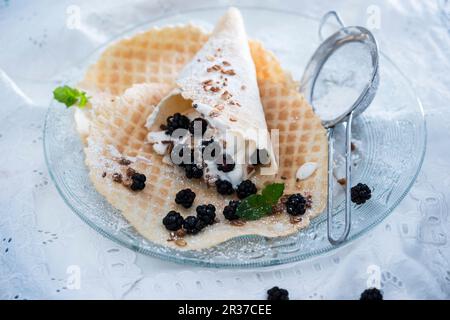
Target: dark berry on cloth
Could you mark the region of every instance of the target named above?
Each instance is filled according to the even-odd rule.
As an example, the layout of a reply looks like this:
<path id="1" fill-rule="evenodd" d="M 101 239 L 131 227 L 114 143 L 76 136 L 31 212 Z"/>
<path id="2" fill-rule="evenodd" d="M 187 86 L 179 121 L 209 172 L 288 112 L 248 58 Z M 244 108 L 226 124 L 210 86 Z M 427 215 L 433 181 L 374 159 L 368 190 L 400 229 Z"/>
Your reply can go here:
<path id="1" fill-rule="evenodd" d="M 285 289 L 280 288 L 276 286 L 267 291 L 268 297 L 267 295 L 267 300 L 273 300 L 271 301 L 282 300 L 289 300 L 289 294 L 287 290 Z"/>
<path id="2" fill-rule="evenodd" d="M 203 135 L 206 131 L 208 126 L 208 122 L 205 119 L 201 118 L 196 118 L 190 123 L 189 127 L 189 131 L 193 136 L 195 132 L 196 127 L 197 128 L 201 129 L 201 133 L 202 137 Z"/>
<path id="3" fill-rule="evenodd" d="M 164 217 L 162 221 L 167 230 L 173 231 L 177 231 L 178 230 L 183 226 L 184 220 L 182 216 L 177 212 L 172 210 Z"/>
<path id="4" fill-rule="evenodd" d="M 130 184 L 130 189 L 134 191 L 139 191 L 144 189 L 145 187 L 146 176 L 144 174 L 138 173 L 135 173 L 131 176 L 132 182 L 131 186 Z"/>
<path id="5" fill-rule="evenodd" d="M 223 154 L 221 161 L 217 165 L 218 170 L 219 170 L 226 173 L 231 171 L 234 170 L 235 166 L 234 159 L 233 161 L 232 157 L 226 154 Z"/>
<path id="6" fill-rule="evenodd" d="M 358 183 L 357 185 L 351 188 L 351 201 L 359 205 L 364 203 L 371 198 L 371 192 L 370 188 L 366 185 L 361 183 Z"/>
<path id="7" fill-rule="evenodd" d="M 186 177 L 189 179 L 193 179 L 191 178 L 197 179 L 201 178 L 203 175 L 203 169 L 195 164 L 187 164 L 184 166 Z"/>
<path id="8" fill-rule="evenodd" d="M 255 184 L 250 180 L 245 180 L 240 183 L 236 190 L 237 195 L 239 199 L 243 199 L 253 194 L 255 194 L 257 193 L 257 189 Z"/>
<path id="9" fill-rule="evenodd" d="M 188 234 L 196 234 L 202 230 L 205 226 L 204 222 L 196 217 L 194 216 L 188 216 L 184 221 L 183 227 Z"/>
<path id="10" fill-rule="evenodd" d="M 216 210 L 215 206 L 211 204 L 206 204 L 208 205 L 201 205 L 196 208 L 197 216 L 197 218 L 204 222 L 205 225 L 210 225 L 214 223 L 215 221 L 216 214 Z"/>
<path id="11" fill-rule="evenodd" d="M 286 206 L 287 212 L 291 215 L 297 216 L 298 215 L 303 215 L 306 211 L 306 207 L 307 203 L 305 198 L 300 194 L 294 194 L 290 196 L 289 197 L 286 202 Z"/>
<path id="12" fill-rule="evenodd" d="M 361 297 L 360 295 L 360 300 L 365 301 L 379 301 L 383 300 L 383 296 L 379 289 L 375 288 L 369 288 L 362 292 Z"/>
<path id="13" fill-rule="evenodd" d="M 230 220 L 230 221 L 239 219 L 239 216 L 236 215 L 236 211 L 241 201 L 231 200 L 228 205 L 224 207 L 223 212 L 224 217 L 228 220 Z"/>
<path id="14" fill-rule="evenodd" d="M 215 182 L 216 188 L 218 193 L 224 195 L 229 195 L 233 194 L 234 190 L 232 184 L 228 181 L 219 179 Z"/>
<path id="15" fill-rule="evenodd" d="M 190 208 L 192 205 L 195 199 L 196 195 L 192 190 L 188 188 L 189 189 L 184 189 L 179 191 L 176 195 L 175 201 L 176 203 L 181 205 L 185 208 Z"/>
<path id="16" fill-rule="evenodd" d="M 175 130 L 180 129 L 185 129 L 187 130 L 189 128 L 190 122 L 189 118 L 179 113 L 175 113 L 174 115 L 168 117 L 167 120 L 166 128 L 165 133 L 171 135 Z"/>

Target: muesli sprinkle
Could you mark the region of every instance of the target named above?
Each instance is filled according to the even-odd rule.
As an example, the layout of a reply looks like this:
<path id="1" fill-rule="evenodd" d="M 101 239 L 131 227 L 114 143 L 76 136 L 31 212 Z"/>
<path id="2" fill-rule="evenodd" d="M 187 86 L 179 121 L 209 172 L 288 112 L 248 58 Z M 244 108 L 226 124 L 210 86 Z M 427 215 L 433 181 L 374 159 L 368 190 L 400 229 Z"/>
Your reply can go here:
<path id="1" fill-rule="evenodd" d="M 112 178 L 114 182 L 116 182 L 121 183 L 122 181 L 122 174 L 115 172 L 117 173 L 113 173 Z"/>
<path id="2" fill-rule="evenodd" d="M 222 73 L 227 75 L 234 76 L 236 74 L 234 70 L 233 69 L 225 70 L 222 69 L 221 71 Z"/>

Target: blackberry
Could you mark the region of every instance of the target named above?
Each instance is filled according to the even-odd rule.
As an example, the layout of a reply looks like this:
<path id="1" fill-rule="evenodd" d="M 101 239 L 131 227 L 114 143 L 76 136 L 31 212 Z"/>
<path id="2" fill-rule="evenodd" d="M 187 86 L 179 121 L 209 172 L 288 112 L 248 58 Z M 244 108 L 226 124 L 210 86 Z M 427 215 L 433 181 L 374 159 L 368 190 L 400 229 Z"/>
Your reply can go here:
<path id="1" fill-rule="evenodd" d="M 306 206 L 307 204 L 306 200 L 302 195 L 297 193 L 292 195 L 287 199 L 286 204 L 287 212 L 291 215 L 297 216 L 298 215 L 303 215 L 306 211 Z"/>
<path id="2" fill-rule="evenodd" d="M 201 205 L 196 208 L 197 216 L 198 219 L 202 221 L 205 225 L 212 225 L 215 221 L 216 214 L 216 210 L 215 206 L 211 204 L 206 204 L 208 205 Z"/>
<path id="3" fill-rule="evenodd" d="M 183 226 L 184 220 L 182 216 L 177 212 L 172 210 L 164 217 L 162 221 L 167 230 L 173 231 L 177 231 L 178 230 Z"/>
<path id="4" fill-rule="evenodd" d="M 193 179 L 191 178 L 197 179 L 201 178 L 203 175 L 203 169 L 195 164 L 187 164 L 184 166 L 186 177 L 189 179 Z"/>
<path id="5" fill-rule="evenodd" d="M 363 291 L 360 297 L 360 300 L 365 301 L 379 301 L 383 300 L 383 296 L 379 289 L 375 288 L 370 288 Z"/>
<path id="6" fill-rule="evenodd" d="M 366 185 L 361 183 L 358 183 L 357 185 L 351 188 L 351 201 L 359 205 L 364 203 L 371 198 L 371 192 L 370 188 Z"/>
<path id="7" fill-rule="evenodd" d="M 223 154 L 221 163 L 218 163 L 217 166 L 218 170 L 226 173 L 231 171 L 234 170 L 235 166 L 235 164 L 231 156 L 227 155 L 228 154 Z"/>
<path id="8" fill-rule="evenodd" d="M 267 291 L 268 296 L 267 299 L 268 300 L 273 300 L 271 301 L 278 300 L 289 300 L 289 294 L 287 290 L 285 289 L 280 288 L 276 286 Z"/>
<path id="9" fill-rule="evenodd" d="M 240 183 L 236 190 L 237 195 L 239 199 L 243 199 L 253 194 L 255 194 L 257 193 L 257 189 L 254 183 L 250 180 L 245 180 Z"/>
<path id="10" fill-rule="evenodd" d="M 205 119 L 201 118 L 197 118 L 190 122 L 189 129 L 189 131 L 193 136 L 196 126 L 200 126 L 201 128 L 201 137 L 206 131 L 208 126 L 208 122 Z"/>
<path id="11" fill-rule="evenodd" d="M 165 133 L 169 135 L 171 135 L 175 130 L 180 129 L 185 129 L 187 130 L 189 128 L 190 122 L 189 118 L 179 113 L 175 113 L 174 115 L 168 117 L 167 119 L 167 123 L 165 127 Z"/>
<path id="12" fill-rule="evenodd" d="M 143 174 L 137 173 L 135 173 L 131 175 L 132 183 L 130 186 L 130 189 L 134 191 L 139 191 L 144 189 L 145 187 L 146 176 Z"/>
<path id="13" fill-rule="evenodd" d="M 176 194 L 175 201 L 176 203 L 181 205 L 185 208 L 190 208 L 192 205 L 196 196 L 196 195 L 192 190 L 188 188 L 189 189 L 184 189 L 180 191 Z"/>
<path id="14" fill-rule="evenodd" d="M 234 190 L 232 184 L 228 181 L 219 179 L 215 182 L 216 188 L 218 193 L 224 195 L 229 195 L 233 194 Z"/>
<path id="15" fill-rule="evenodd" d="M 236 210 L 240 203 L 240 201 L 231 200 L 228 205 L 224 207 L 223 212 L 224 217 L 228 220 L 230 220 L 230 221 L 239 219 L 240 217 L 236 215 Z"/>
<path id="16" fill-rule="evenodd" d="M 133 173 L 131 177 L 132 179 L 133 180 L 142 182 L 146 182 L 146 176 L 144 174 L 138 173 Z"/>
<path id="17" fill-rule="evenodd" d="M 183 227 L 188 234 L 196 234 L 202 230 L 205 226 L 204 222 L 196 217 L 194 216 L 189 216 L 184 220 Z"/>

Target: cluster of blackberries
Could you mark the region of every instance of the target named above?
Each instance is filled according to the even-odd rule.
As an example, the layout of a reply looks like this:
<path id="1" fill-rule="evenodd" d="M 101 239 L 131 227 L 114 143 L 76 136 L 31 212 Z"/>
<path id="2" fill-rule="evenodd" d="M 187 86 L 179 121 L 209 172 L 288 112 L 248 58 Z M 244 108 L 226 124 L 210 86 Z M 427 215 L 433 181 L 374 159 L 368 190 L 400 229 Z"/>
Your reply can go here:
<path id="1" fill-rule="evenodd" d="M 196 208 L 197 216 L 189 216 L 184 219 L 181 214 L 175 211 L 170 211 L 163 219 L 163 224 L 168 230 L 172 231 L 176 231 L 182 228 L 186 231 L 187 234 L 196 234 L 208 225 L 212 225 L 215 221 L 216 215 L 216 210 L 215 206 L 211 204 L 201 205 Z"/>
<path id="2" fill-rule="evenodd" d="M 239 199 L 243 199 L 253 194 L 257 194 L 257 189 L 255 184 L 250 180 L 245 180 L 240 183 L 236 189 L 236 192 Z M 216 188 L 218 193 L 224 195 L 229 195 L 233 194 L 235 190 L 230 182 L 225 180 L 220 180 L 220 179 L 215 182 Z"/>
<path id="3" fill-rule="evenodd" d="M 130 186 L 130 189 L 134 191 L 139 191 L 144 189 L 145 188 L 146 176 L 143 174 L 137 173 L 135 173 L 131 175 L 132 182 Z"/>

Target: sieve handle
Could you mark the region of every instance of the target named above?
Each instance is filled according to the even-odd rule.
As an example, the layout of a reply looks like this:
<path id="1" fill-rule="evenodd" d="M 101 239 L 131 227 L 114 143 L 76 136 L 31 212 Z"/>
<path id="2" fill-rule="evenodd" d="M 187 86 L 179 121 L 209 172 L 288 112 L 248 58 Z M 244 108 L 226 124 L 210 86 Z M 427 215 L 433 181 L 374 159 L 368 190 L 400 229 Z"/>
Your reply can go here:
<path id="1" fill-rule="evenodd" d="M 329 242 L 333 245 L 338 245 L 344 242 L 347 238 L 349 234 L 351 226 L 351 170 L 352 166 L 351 151 L 352 123 L 353 119 L 353 112 L 351 112 L 348 117 L 346 124 L 346 173 L 345 198 L 345 206 L 344 231 L 338 239 L 334 238 L 332 233 L 333 227 L 333 180 L 333 164 L 334 142 L 333 135 L 334 137 L 334 128 L 329 128 L 327 132 L 328 142 L 328 179 L 327 212 L 327 234 Z"/>
<path id="2" fill-rule="evenodd" d="M 330 17 L 333 17 L 337 22 L 340 26 L 342 28 L 346 27 L 343 21 L 340 17 L 336 11 L 329 11 L 324 15 L 320 21 L 318 32 L 320 41 L 323 42 L 325 38 L 323 35 L 323 29 Z"/>

